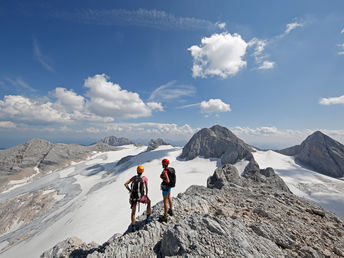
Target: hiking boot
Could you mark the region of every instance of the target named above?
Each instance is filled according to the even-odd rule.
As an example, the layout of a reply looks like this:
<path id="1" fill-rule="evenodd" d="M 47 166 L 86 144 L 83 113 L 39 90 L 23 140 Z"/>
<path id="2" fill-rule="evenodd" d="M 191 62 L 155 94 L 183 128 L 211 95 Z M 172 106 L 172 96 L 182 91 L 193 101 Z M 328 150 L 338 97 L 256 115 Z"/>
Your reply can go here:
<path id="1" fill-rule="evenodd" d="M 132 225 L 132 232 L 138 231 L 137 230 L 137 229 L 136 225 Z"/>
<path id="2" fill-rule="evenodd" d="M 148 223 L 152 221 L 154 219 L 150 216 L 147 216 L 146 221 L 146 223 Z"/>
<path id="3" fill-rule="evenodd" d="M 168 212 L 169 215 L 172 216 L 174 215 L 172 214 L 174 214 L 172 209 L 169 209 Z"/>
<path id="4" fill-rule="evenodd" d="M 168 220 L 167 216 L 165 215 L 161 215 L 159 218 L 159 222 L 167 222 Z"/>

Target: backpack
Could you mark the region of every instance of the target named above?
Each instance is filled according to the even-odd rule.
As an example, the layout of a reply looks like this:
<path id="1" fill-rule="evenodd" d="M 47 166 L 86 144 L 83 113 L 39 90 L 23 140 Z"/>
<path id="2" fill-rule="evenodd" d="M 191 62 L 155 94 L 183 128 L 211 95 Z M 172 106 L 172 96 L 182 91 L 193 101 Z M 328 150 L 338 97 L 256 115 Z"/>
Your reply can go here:
<path id="1" fill-rule="evenodd" d="M 141 176 L 135 176 L 134 180 L 132 181 L 131 186 L 130 201 L 132 204 L 138 202 L 144 195 L 144 184 Z"/>
<path id="2" fill-rule="evenodd" d="M 168 178 L 169 176 L 170 181 L 168 185 L 170 187 L 175 187 L 176 182 L 176 178 L 175 169 L 171 167 L 169 167 L 168 169 L 167 167 L 168 174 Z"/>

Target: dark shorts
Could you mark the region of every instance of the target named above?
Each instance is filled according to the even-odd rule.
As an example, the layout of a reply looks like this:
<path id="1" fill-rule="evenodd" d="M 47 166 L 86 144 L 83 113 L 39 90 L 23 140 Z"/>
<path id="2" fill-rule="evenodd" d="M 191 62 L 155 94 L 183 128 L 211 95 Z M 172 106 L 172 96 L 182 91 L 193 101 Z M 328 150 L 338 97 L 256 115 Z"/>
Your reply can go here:
<path id="1" fill-rule="evenodd" d="M 162 194 L 163 196 L 167 196 L 170 192 L 171 194 L 171 187 L 165 186 L 161 186 Z"/>
<path id="2" fill-rule="evenodd" d="M 149 198 L 145 196 L 141 196 L 143 197 L 138 201 L 141 203 L 148 203 L 149 199 Z M 137 203 L 136 201 L 135 203 L 131 203 L 131 207 L 136 207 Z"/>

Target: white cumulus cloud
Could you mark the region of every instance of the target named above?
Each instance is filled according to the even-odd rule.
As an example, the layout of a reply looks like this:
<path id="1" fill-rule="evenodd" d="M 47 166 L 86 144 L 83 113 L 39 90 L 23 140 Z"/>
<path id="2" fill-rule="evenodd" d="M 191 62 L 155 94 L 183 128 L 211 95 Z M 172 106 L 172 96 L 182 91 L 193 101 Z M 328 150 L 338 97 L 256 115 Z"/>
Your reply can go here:
<path id="1" fill-rule="evenodd" d="M 210 99 L 207 101 L 202 101 L 200 104 L 202 114 L 203 113 L 213 113 L 226 112 L 230 112 L 231 110 L 230 105 L 225 103 L 220 99 Z"/>
<path id="2" fill-rule="evenodd" d="M 344 27 L 341 31 L 341 34 L 344 34 Z"/>
<path id="3" fill-rule="evenodd" d="M 322 98 L 319 100 L 319 104 L 324 105 L 331 105 L 340 104 L 344 104 L 344 95 L 341 95 L 343 96 L 328 98 Z"/>
<path id="4" fill-rule="evenodd" d="M 109 79 L 105 74 L 98 74 L 85 80 L 84 86 L 88 88 L 89 90 L 86 95 L 88 96 L 90 100 L 87 104 L 90 111 L 95 114 L 99 116 L 106 116 L 125 119 L 143 117 L 151 116 L 152 112 L 152 108 L 160 110 L 159 103 L 154 104 L 151 102 L 149 106 L 143 102 L 138 93 L 128 91 L 121 88 L 119 84 L 112 83 Z"/>
<path id="5" fill-rule="evenodd" d="M 225 29 L 226 25 L 226 23 L 224 22 L 220 23 L 216 23 L 216 25 L 219 27 L 217 28 L 224 29 Z"/>
<path id="6" fill-rule="evenodd" d="M 49 101 L 47 102 L 42 102 L 35 100 L 30 99 L 23 96 L 13 95 L 8 95 L 4 97 L 4 100 L 0 100 L 0 118 L 3 118 L 16 121 L 23 121 L 30 124 L 33 123 L 56 123 L 71 122 L 71 118 L 70 114 L 56 110 L 53 106 L 53 103 Z"/>
<path id="7" fill-rule="evenodd" d="M 226 78 L 229 76 L 233 76 L 246 66 L 246 61 L 243 59 L 246 53 L 247 44 L 239 34 L 231 34 L 227 32 L 219 34 L 214 34 L 209 37 L 204 37 L 201 41 L 201 45 L 194 45 L 188 48 L 193 58 L 193 77 L 198 77 L 205 78 L 208 76 L 218 76 L 222 78 Z"/>
<path id="8" fill-rule="evenodd" d="M 82 96 L 78 95 L 73 91 L 72 90 L 68 91 L 67 89 L 59 87 L 55 89 L 55 96 L 57 99 L 57 104 L 59 105 L 66 110 L 70 111 L 74 111 L 75 110 L 80 111 L 84 109 L 85 102 L 85 98 Z"/>

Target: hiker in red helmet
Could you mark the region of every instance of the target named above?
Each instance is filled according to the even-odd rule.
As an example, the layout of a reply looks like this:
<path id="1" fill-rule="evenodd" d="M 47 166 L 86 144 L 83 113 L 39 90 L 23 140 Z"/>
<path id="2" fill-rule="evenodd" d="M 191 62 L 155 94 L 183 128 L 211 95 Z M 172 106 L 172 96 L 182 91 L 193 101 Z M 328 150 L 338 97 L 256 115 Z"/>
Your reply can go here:
<path id="1" fill-rule="evenodd" d="M 144 167 L 140 164 L 137 168 L 137 175 L 134 176 L 126 182 L 125 182 L 124 186 L 127 188 L 130 193 L 130 202 L 132 213 L 131 211 L 132 230 L 133 232 L 137 230 L 135 223 L 135 216 L 137 203 L 145 203 L 147 204 L 147 208 L 146 212 L 147 214 L 146 223 L 150 222 L 152 221 L 152 217 L 150 217 L 151 209 L 151 202 L 149 198 L 148 197 L 148 181 L 147 177 L 141 175 L 144 171 Z M 131 187 L 129 189 L 129 183 L 131 183 Z"/>
<path id="2" fill-rule="evenodd" d="M 175 187 L 175 177 L 174 170 L 175 169 L 167 167 L 169 166 L 169 161 L 168 159 L 164 159 L 163 158 L 162 163 L 163 170 L 160 176 L 162 180 L 161 187 L 163 197 L 164 207 L 164 215 L 159 217 L 159 221 L 162 222 L 167 222 L 167 213 L 171 216 L 173 216 L 172 204 L 171 195 L 171 187 Z M 171 174 L 171 170 L 173 170 L 173 174 Z M 168 210 L 168 206 L 169 204 L 169 208 Z"/>

